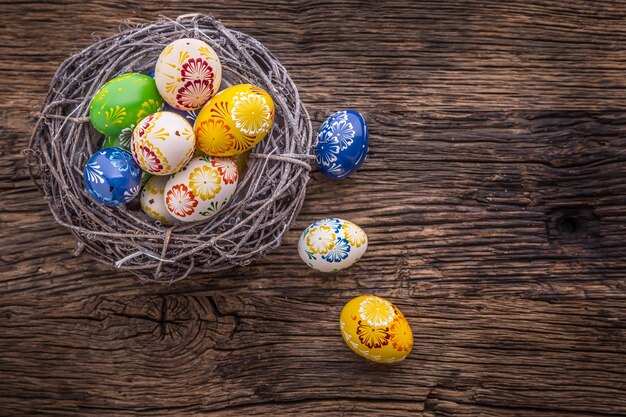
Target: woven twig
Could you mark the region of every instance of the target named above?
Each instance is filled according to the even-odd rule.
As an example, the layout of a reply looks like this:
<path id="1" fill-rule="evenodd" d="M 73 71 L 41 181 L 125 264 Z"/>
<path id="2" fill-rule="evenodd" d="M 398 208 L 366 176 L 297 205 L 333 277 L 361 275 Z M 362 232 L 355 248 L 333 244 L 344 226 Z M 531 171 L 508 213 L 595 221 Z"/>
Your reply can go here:
<path id="1" fill-rule="evenodd" d="M 62 63 L 52 81 L 49 92 L 37 117 L 29 147 L 24 153 L 28 157 L 31 174 L 47 200 L 55 220 L 70 230 L 78 240 L 76 254 L 86 250 L 98 260 L 131 272 L 145 280 L 171 283 L 184 278 L 192 272 L 215 272 L 249 264 L 280 245 L 282 237 L 298 213 L 303 202 L 310 169 L 312 130 L 309 117 L 286 70 L 262 44 L 250 36 L 226 28 L 219 22 L 207 16 L 194 14 L 127 29 L 115 36 L 99 41 Z M 253 150 L 248 160 L 248 171 L 240 181 L 236 192 L 228 206 L 207 221 L 165 227 L 148 218 L 143 212 L 125 207 L 109 207 L 98 204 L 90 199 L 84 187 L 82 173 L 86 161 L 98 148 L 104 138 L 89 124 L 88 109 L 91 99 L 100 86 L 113 77 L 128 72 L 147 72 L 153 67 L 160 52 L 169 43 L 184 36 L 202 39 L 215 49 L 223 65 L 223 84 L 251 83 L 264 88 L 273 98 L 276 110 L 276 120 L 270 133 Z"/>

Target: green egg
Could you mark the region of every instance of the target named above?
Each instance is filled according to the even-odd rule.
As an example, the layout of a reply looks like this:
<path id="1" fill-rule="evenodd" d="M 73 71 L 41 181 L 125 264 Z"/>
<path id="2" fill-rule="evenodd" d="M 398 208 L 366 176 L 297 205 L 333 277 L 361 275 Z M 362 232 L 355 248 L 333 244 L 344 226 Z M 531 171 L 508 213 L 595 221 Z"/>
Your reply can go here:
<path id="1" fill-rule="evenodd" d="M 92 123 L 96 130 L 110 138 L 117 138 L 123 148 L 128 148 L 130 144 L 130 137 L 135 127 L 139 121 L 151 114 L 161 110 L 164 101 L 159 94 L 153 78 L 143 74 L 131 73 L 116 77 L 104 84 L 95 95 L 90 105 L 89 115 Z"/>
<path id="2" fill-rule="evenodd" d="M 142 174 L 142 185 L 146 185 L 145 184 L 149 179 L 153 177 L 153 174 L 151 174 L 147 172 L 144 171 Z"/>
<path id="3" fill-rule="evenodd" d="M 121 132 L 117 137 L 106 137 L 103 143 L 102 148 L 113 147 L 119 147 L 130 151 L 130 135 L 126 135 L 126 130 L 131 128 L 127 128 Z M 132 130 L 130 132 L 132 135 Z"/>

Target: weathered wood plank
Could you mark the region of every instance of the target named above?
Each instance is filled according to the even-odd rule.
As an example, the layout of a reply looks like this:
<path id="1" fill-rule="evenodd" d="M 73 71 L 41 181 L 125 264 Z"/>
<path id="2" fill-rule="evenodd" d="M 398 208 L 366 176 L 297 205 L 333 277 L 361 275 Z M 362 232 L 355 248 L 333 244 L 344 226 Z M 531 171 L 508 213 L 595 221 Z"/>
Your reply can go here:
<path id="1" fill-rule="evenodd" d="M 588 416 L 626 415 L 626 284 L 626 155 L 626 126 L 623 67 L 626 62 L 626 3 L 610 1 L 536 2 L 278 2 L 270 7 L 260 2 L 65 2 L 5 2 L 0 5 L 0 67 L 1 121 L 0 165 L 0 413 L 4 415 L 257 415 Z M 265 43 L 289 69 L 317 127 L 327 114 L 343 106 L 361 109 L 370 123 L 371 149 L 368 161 L 350 181 L 330 182 L 314 172 L 302 212 L 281 248 L 253 266 L 214 276 L 197 275 L 171 287 L 142 285 L 126 275 L 71 253 L 74 243 L 68 232 L 56 225 L 28 176 L 20 151 L 29 134 L 28 113 L 35 111 L 59 62 L 97 37 L 111 36 L 124 18 L 139 22 L 194 11 L 208 12 Z M 414 352 L 398 366 L 382 367 L 363 362 L 344 346 L 337 329 L 338 313 L 347 298 L 370 291 L 391 298 L 407 316 L 416 335 Z M 305 268 L 295 253 L 299 232 L 313 220 L 329 215 L 348 218 L 363 226 L 371 240 L 367 255 L 353 268 L 329 277 Z"/>

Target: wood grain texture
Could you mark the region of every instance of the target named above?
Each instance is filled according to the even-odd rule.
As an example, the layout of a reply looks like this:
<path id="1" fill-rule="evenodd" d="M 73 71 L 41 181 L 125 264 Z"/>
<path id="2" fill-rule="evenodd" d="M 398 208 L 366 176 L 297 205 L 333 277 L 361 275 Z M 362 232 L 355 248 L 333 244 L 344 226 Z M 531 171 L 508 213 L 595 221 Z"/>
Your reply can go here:
<path id="1" fill-rule="evenodd" d="M 4 1 L 0 2 L 0 233 L 0 415 L 234 415 L 477 416 L 626 416 L 626 73 L 626 1 L 397 2 L 313 1 L 238 2 L 232 1 Z M 317 128 L 327 115 L 345 106 L 363 111 L 370 125 L 371 154 L 361 170 L 347 181 L 330 182 L 315 171 L 308 187 L 306 204 L 282 247 L 251 267 L 215 276 L 196 275 L 172 287 L 141 285 L 131 277 L 72 254 L 74 241 L 54 220 L 28 177 L 20 152 L 30 135 L 29 113 L 36 111 L 57 66 L 70 54 L 116 32 L 123 19 L 139 22 L 196 11 L 213 14 L 228 26 L 249 33 L 270 48 L 290 72 Z M 366 363 L 347 349 L 340 336 L 337 322 L 341 307 L 350 297 L 371 292 L 390 298 L 406 314 L 415 334 L 414 352 L 401 364 L 389 367 Z M 367 255 L 355 266 L 338 274 L 322 275 L 308 269 L 298 258 L 296 244 L 300 232 L 312 221 L 327 215 L 350 219 L 363 227 L 371 240 Z"/>

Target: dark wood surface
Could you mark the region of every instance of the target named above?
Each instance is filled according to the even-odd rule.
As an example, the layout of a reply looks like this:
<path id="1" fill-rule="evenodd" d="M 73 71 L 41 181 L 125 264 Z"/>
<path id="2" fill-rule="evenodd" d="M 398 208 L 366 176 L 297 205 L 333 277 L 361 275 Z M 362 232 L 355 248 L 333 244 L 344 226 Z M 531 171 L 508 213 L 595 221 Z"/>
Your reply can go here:
<path id="1" fill-rule="evenodd" d="M 626 416 L 626 3 L 617 1 L 335 2 L 135 1 L 1 1 L 0 13 L 0 415 L 233 415 L 484 416 Z M 228 26 L 251 34 L 270 48 L 292 74 L 316 127 L 337 108 L 356 108 L 365 114 L 371 130 L 369 159 L 354 177 L 331 183 L 315 171 L 308 186 L 307 202 L 282 247 L 251 267 L 216 276 L 197 275 L 171 287 L 140 284 L 130 276 L 71 254 L 75 243 L 69 233 L 54 222 L 46 204 L 29 179 L 20 153 L 30 133 L 29 114 L 36 111 L 58 64 L 96 39 L 114 34 L 124 19 L 139 22 L 196 11 L 215 15 Z M 338 330 L 338 314 L 349 297 L 372 292 L 393 300 L 408 318 L 416 338 L 413 353 L 396 367 L 366 363 L 346 348 Z M 339 274 L 323 275 L 310 270 L 299 260 L 295 246 L 301 230 L 312 221 L 325 216 L 345 217 L 362 226 L 370 237 L 370 248 L 359 264 Z"/>

